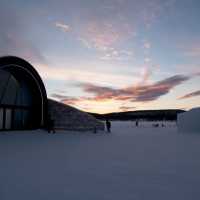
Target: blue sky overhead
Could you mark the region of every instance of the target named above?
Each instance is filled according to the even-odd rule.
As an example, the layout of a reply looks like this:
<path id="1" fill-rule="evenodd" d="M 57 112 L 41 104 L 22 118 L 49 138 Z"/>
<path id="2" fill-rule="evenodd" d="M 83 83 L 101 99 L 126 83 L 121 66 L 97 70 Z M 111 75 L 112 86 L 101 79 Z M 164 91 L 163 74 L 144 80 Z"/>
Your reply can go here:
<path id="1" fill-rule="evenodd" d="M 0 0 L 0 56 L 7 55 L 19 56 L 27 60 L 36 68 L 43 79 L 47 89 L 48 96 L 86 111 L 102 113 L 117 111 L 148 109 L 161 109 L 174 108 L 189 109 L 200 105 L 200 28 L 199 24 L 200 14 L 200 1 L 196 0 L 91 0 L 47 0 L 32 0 L 28 1 L 20 0 L 11 1 L 7 0 Z"/>

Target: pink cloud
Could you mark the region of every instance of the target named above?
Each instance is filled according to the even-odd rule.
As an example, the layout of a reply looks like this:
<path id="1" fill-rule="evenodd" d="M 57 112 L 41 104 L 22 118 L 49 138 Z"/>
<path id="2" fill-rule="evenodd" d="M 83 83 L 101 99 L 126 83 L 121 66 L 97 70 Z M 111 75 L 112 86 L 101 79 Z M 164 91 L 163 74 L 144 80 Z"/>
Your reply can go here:
<path id="1" fill-rule="evenodd" d="M 121 24 L 121 25 L 113 23 L 114 22 L 109 22 L 106 20 L 95 20 L 93 21 L 88 23 L 83 31 L 81 38 L 82 38 L 83 44 L 87 44 L 87 46 L 90 46 L 95 48 L 98 50 L 103 51 L 107 51 L 119 42 L 126 39 L 130 37 L 133 33 L 131 29 L 130 25 L 126 24 Z"/>
<path id="2" fill-rule="evenodd" d="M 83 89 L 85 92 L 95 94 L 94 99 L 97 100 L 115 99 L 116 100 L 128 100 L 134 102 L 146 102 L 156 100 L 160 97 L 167 94 L 168 93 L 175 87 L 191 78 L 189 77 L 180 75 L 176 75 L 176 76 L 171 77 L 155 83 L 153 84 L 141 86 L 131 86 L 127 88 L 119 89 L 115 89 L 108 87 L 102 87 L 90 84 L 84 84 L 80 85 Z"/>
<path id="3" fill-rule="evenodd" d="M 69 97 L 67 96 L 54 94 L 53 97 L 55 97 L 59 99 L 63 102 L 67 104 L 76 104 L 82 101 L 96 101 L 115 100 L 119 101 L 140 102 L 148 102 L 156 100 L 165 95 L 169 93 L 172 89 L 190 79 L 191 77 L 190 76 L 176 75 L 155 83 L 146 85 L 132 86 L 125 88 L 117 89 L 109 87 L 104 87 L 92 84 L 86 83 L 81 83 L 76 86 L 78 86 L 82 88 L 84 92 L 94 95 L 91 97 Z"/>
<path id="4" fill-rule="evenodd" d="M 194 92 L 192 92 L 185 95 L 179 98 L 180 100 L 185 99 L 191 98 L 194 97 L 200 96 L 200 90 Z"/>
<path id="5" fill-rule="evenodd" d="M 54 98 L 55 98 L 68 105 L 74 105 L 78 102 L 83 100 L 83 99 L 76 97 L 71 97 L 66 95 L 54 93 L 50 96 Z"/>
<path id="6" fill-rule="evenodd" d="M 124 112 L 127 111 L 132 111 L 136 109 L 136 107 L 126 106 L 121 106 L 119 109 Z"/>

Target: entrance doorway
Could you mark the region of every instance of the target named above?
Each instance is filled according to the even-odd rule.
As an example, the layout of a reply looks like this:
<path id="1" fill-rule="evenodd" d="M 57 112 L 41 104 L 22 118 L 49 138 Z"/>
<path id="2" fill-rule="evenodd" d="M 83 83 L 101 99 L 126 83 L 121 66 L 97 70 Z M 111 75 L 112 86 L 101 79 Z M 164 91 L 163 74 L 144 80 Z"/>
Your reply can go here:
<path id="1" fill-rule="evenodd" d="M 11 129 L 11 125 L 12 121 L 11 122 L 12 116 L 12 110 L 10 109 L 5 109 L 5 113 L 4 111 L 5 115 L 5 128 L 6 130 L 10 130 Z"/>
<path id="2" fill-rule="evenodd" d="M 0 131 L 3 130 L 19 130 L 28 129 L 32 129 L 36 128 L 34 122 L 34 121 L 38 121 L 32 118 L 33 114 L 33 109 L 32 109 L 28 107 L 22 107 L 14 106 L 10 107 L 4 106 L 5 107 L 0 107 Z"/>
<path id="3" fill-rule="evenodd" d="M 0 108 L 0 130 L 4 129 L 3 128 L 3 110 L 4 109 Z"/>

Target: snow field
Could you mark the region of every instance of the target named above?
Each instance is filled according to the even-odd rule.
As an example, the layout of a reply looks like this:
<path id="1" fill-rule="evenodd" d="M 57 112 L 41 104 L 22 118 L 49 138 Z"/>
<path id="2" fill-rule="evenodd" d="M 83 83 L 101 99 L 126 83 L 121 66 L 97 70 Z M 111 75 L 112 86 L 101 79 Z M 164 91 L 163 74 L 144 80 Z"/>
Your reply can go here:
<path id="1" fill-rule="evenodd" d="M 185 134 L 177 133 L 177 129 L 175 125 L 155 128 L 150 125 L 142 126 L 137 128 L 133 122 L 113 122 L 111 135 L 100 131 L 96 134 L 90 133 L 78 133 L 60 131 L 56 134 L 48 134 L 43 131 L 39 131 L 0 133 L 0 200 L 10 200 L 14 199 L 27 200 L 67 200 L 158 200 L 191 200 L 200 200 L 200 161 L 199 157 L 200 149 L 200 135 L 196 134 Z"/>

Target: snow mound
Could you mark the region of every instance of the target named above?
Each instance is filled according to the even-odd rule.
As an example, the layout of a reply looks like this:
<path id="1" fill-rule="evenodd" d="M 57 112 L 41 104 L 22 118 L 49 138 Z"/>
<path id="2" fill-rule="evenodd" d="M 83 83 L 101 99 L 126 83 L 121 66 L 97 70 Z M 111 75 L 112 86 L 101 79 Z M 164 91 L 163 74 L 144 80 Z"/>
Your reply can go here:
<path id="1" fill-rule="evenodd" d="M 183 132 L 196 133 L 200 133 L 200 125 L 199 121 L 200 117 L 200 108 L 194 108 L 189 111 L 179 114 L 177 119 L 178 127 L 179 132 Z"/>
<path id="2" fill-rule="evenodd" d="M 49 112 L 50 114 L 52 119 L 55 121 L 55 127 L 56 129 L 67 130 L 71 130 L 78 131 L 76 130 L 83 131 L 94 130 L 95 127 L 98 130 L 104 130 L 104 123 L 103 123 L 95 118 L 91 115 L 83 111 L 77 109 L 68 105 L 50 99 L 48 100 Z"/>

